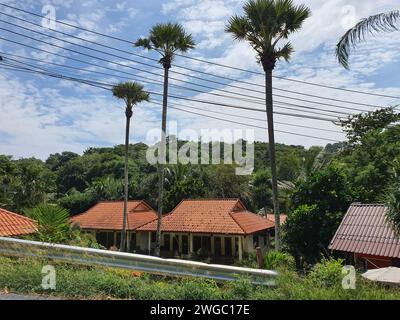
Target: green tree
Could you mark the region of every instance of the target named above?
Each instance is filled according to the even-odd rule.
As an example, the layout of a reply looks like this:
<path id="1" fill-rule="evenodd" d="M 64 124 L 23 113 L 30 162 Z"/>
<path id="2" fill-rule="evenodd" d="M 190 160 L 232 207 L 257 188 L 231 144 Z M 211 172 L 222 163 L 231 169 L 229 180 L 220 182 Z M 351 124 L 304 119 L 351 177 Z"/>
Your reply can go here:
<path id="1" fill-rule="evenodd" d="M 393 169 L 393 177 L 392 181 L 391 186 L 388 191 L 386 197 L 386 204 L 388 208 L 386 214 L 386 219 L 391 225 L 395 232 L 398 238 L 400 235 L 400 161 L 396 161 L 395 166 Z"/>
<path id="2" fill-rule="evenodd" d="M 143 90 L 143 86 L 141 84 L 134 82 L 127 82 L 123 83 L 120 83 L 114 86 L 112 89 L 113 96 L 124 101 L 126 105 L 125 112 L 126 119 L 125 138 L 125 151 L 124 174 L 124 207 L 123 212 L 123 229 L 121 235 L 121 241 L 120 250 L 125 252 L 126 248 L 126 235 L 127 213 L 128 191 L 128 162 L 129 142 L 130 120 L 133 114 L 133 107 L 139 103 L 145 101 L 149 101 L 149 94 Z"/>
<path id="3" fill-rule="evenodd" d="M 25 211 L 26 215 L 37 222 L 38 226 L 38 233 L 34 236 L 37 240 L 45 242 L 56 243 L 61 243 L 65 242 L 68 238 L 68 234 L 70 229 L 69 216 L 69 212 L 65 209 L 55 205 L 47 204 L 41 204 L 33 208 Z"/>
<path id="4" fill-rule="evenodd" d="M 357 114 L 348 116 L 346 119 L 342 119 L 340 123 L 343 129 L 346 133 L 349 144 L 352 146 L 359 143 L 363 136 L 371 130 L 375 130 L 379 129 L 383 130 L 392 124 L 400 120 L 400 114 L 395 112 L 395 107 L 389 107 L 380 109 L 366 113 Z"/>
<path id="5" fill-rule="evenodd" d="M 341 38 L 338 44 L 337 43 L 336 54 L 337 58 L 340 64 L 347 69 L 349 68 L 349 58 L 351 51 L 351 49 L 355 47 L 357 43 L 364 41 L 366 37 L 370 34 L 374 34 L 377 32 L 383 32 L 398 31 L 397 25 L 400 20 L 400 10 L 395 10 L 386 13 L 382 13 L 368 17 L 363 19 L 353 27 L 346 32 Z"/>
<path id="6" fill-rule="evenodd" d="M 362 137 L 358 145 L 351 149 L 350 152 L 342 153 L 336 156 L 334 161 L 341 164 L 345 171 L 352 190 L 357 200 L 365 202 L 381 202 L 385 200 L 385 195 L 392 183 L 392 169 L 397 161 L 400 161 L 400 125 L 394 125 L 383 130 L 379 129 L 371 130 Z"/>
<path id="7" fill-rule="evenodd" d="M 159 169 L 159 184 L 158 207 L 158 217 L 155 254 L 159 256 L 160 252 L 161 230 L 161 222 L 163 211 L 163 198 L 164 174 L 164 164 L 166 140 L 166 127 L 168 96 L 168 91 L 169 69 L 170 69 L 176 52 L 186 52 L 190 49 L 194 48 L 195 44 L 191 35 L 186 33 L 184 29 L 180 24 L 168 23 L 164 24 L 157 24 L 151 28 L 148 38 L 141 38 L 136 41 L 135 46 L 138 47 L 142 47 L 148 50 L 155 50 L 162 56 L 159 62 L 164 68 L 163 108 L 162 113 L 162 129 L 160 149 L 159 160 L 160 158 Z"/>
<path id="8" fill-rule="evenodd" d="M 300 259 L 304 259 L 306 262 L 313 263 L 319 259 L 320 255 L 327 253 L 327 247 L 335 232 L 348 207 L 353 200 L 353 194 L 344 169 L 337 165 L 331 164 L 331 165 L 313 173 L 306 179 L 298 184 L 292 194 L 291 199 L 292 205 L 283 231 L 283 235 L 284 242 L 290 251 L 297 259 L 299 265 Z"/>
<path id="9" fill-rule="evenodd" d="M 288 38 L 290 34 L 299 30 L 304 22 L 310 15 L 310 11 L 305 5 L 295 6 L 292 0 L 249 0 L 244 6 L 244 16 L 240 16 L 236 15 L 231 18 L 227 27 L 226 31 L 232 34 L 235 39 L 241 41 L 247 41 L 257 53 L 258 61 L 262 66 L 265 73 L 266 103 L 266 108 L 268 127 L 269 149 L 269 156 L 271 165 L 272 185 L 273 200 L 275 219 L 275 242 L 276 250 L 280 249 L 279 240 L 279 230 L 280 226 L 278 194 L 277 175 L 276 169 L 273 112 L 272 73 L 278 60 L 283 59 L 288 61 L 293 51 L 292 43 L 288 42 L 279 47 L 279 42 Z"/>

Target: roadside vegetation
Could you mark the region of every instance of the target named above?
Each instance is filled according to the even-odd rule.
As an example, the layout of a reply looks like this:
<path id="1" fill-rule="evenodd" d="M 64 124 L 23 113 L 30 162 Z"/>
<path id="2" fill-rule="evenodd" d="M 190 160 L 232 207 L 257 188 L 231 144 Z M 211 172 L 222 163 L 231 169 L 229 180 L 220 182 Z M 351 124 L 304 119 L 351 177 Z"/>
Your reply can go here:
<path id="1" fill-rule="evenodd" d="M 41 294 L 73 299 L 161 299 L 165 300 L 180 299 L 194 300 L 215 299 L 257 299 L 261 300 L 272 299 L 400 299 L 399 289 L 386 287 L 369 282 L 357 275 L 356 290 L 346 290 L 341 287 L 342 275 L 342 260 L 324 260 L 318 264 L 306 275 L 297 274 L 292 268 L 278 266 L 279 276 L 274 287 L 256 286 L 251 284 L 249 279 L 241 278 L 235 281 L 227 282 L 190 278 L 176 278 L 150 275 L 126 270 L 62 264 L 43 260 L 0 258 L 0 291 L 28 294 Z M 49 264 L 54 265 L 56 270 L 56 290 L 44 290 L 41 286 L 43 275 L 41 271 L 43 266 Z M 285 261 L 287 257 L 283 258 L 280 262 Z"/>

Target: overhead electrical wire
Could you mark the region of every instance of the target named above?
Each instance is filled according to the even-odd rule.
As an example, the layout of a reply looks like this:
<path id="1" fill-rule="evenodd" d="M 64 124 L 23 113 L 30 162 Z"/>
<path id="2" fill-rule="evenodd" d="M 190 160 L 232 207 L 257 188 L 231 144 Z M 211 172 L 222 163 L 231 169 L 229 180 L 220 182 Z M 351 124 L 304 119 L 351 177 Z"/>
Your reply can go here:
<path id="1" fill-rule="evenodd" d="M 52 52 L 44 49 L 38 48 L 19 42 L 12 40 L 6 38 L 0 37 L 1 40 L 9 41 L 9 42 L 17 44 L 47 53 L 76 61 L 103 68 L 117 72 L 121 72 L 126 73 L 120 70 L 107 67 L 92 63 L 82 60 Z M 52 44 L 41 40 L 26 36 L 27 37 L 49 45 L 58 47 L 62 49 L 76 53 L 96 59 L 121 66 L 141 71 L 143 70 L 135 67 L 126 65 L 116 62 L 111 61 L 103 58 L 94 56 L 76 51 L 75 50 Z M 314 109 L 316 108 L 305 106 L 297 105 L 286 102 L 276 101 L 276 106 L 279 108 L 291 110 L 295 110 L 303 112 L 310 113 L 310 112 L 303 110 L 299 110 L 296 108 L 291 107 L 287 107 L 286 105 L 290 106 L 294 106 L 306 109 Z M 333 111 L 329 111 L 325 109 L 319 109 L 332 113 L 346 115 L 350 114 L 342 112 L 341 113 Z M 313 113 L 323 115 L 328 115 L 323 113 L 316 111 Z M 11 33 L 15 33 L 21 36 L 18 32 L 11 31 Z M 159 75 L 148 71 L 144 71 L 147 72 L 159 76 Z M 136 76 L 135 74 L 127 73 L 131 75 Z M 0 29 L 5 29 L 3 28 L 0 27 Z"/>
<path id="2" fill-rule="evenodd" d="M 112 61 L 99 57 L 90 55 L 57 45 L 46 42 L 40 39 L 37 39 L 11 30 L 4 28 L 0 28 L 0 29 L 40 42 L 60 48 L 69 51 L 87 56 L 91 58 L 98 59 L 113 64 L 120 65 L 122 64 Z M 312 103 L 320 105 L 331 106 L 329 107 L 344 109 L 362 112 L 366 112 L 366 110 L 357 108 L 342 106 L 320 102 L 274 94 L 274 96 L 303 102 Z M 121 59 L 126 59 L 123 57 L 85 46 L 55 37 L 20 26 L 12 24 L 20 28 L 29 30 L 29 31 L 55 39 L 59 41 L 63 41 L 70 44 L 78 46 L 85 49 L 94 51 L 103 54 L 109 55 Z M 213 87 L 193 83 L 179 79 L 171 78 L 172 79 L 178 81 L 189 83 L 189 84 L 198 86 L 205 87 L 214 91 L 219 91 L 236 95 L 249 97 L 253 99 L 257 99 L 261 101 L 265 101 L 263 98 L 251 96 L 246 94 L 213 88 Z M 187 87 L 180 86 L 181 88 L 188 90 L 211 95 L 224 97 L 223 95 L 213 92 L 209 92 Z M 298 107 L 302 107 L 310 109 L 321 109 L 317 108 L 297 105 L 288 102 L 276 100 L 276 102 L 290 105 L 294 105 Z M 147 70 L 136 68 L 131 67 L 133 66 L 122 65 L 142 72 L 154 74 L 154 73 Z M 339 112 L 323 109 L 324 111 L 332 113 L 339 113 Z M 128 60 L 137 63 L 141 63 L 138 61 L 127 59 Z M 154 67 L 154 65 L 142 64 L 146 66 Z M 230 97 L 225 95 L 225 97 L 233 99 L 235 97 Z M 260 102 L 255 102 L 253 103 L 265 104 Z M 340 112 L 343 114 L 350 114 L 345 112 Z M 0 22 L 5 22 L 5 21 L 0 19 Z M 175 84 L 175 86 L 179 86 Z M 144 78 L 143 76 L 140 77 Z"/>
<path id="3" fill-rule="evenodd" d="M 107 90 L 112 90 L 109 88 L 103 87 L 95 83 L 96 82 L 87 81 L 75 78 L 68 77 L 32 70 L 28 70 L 21 67 L 6 66 L 0 65 L 0 68 L 4 68 L 12 70 L 21 71 L 35 72 L 50 76 L 51 77 L 55 77 L 60 79 L 73 81 L 88 85 Z M 180 111 L 214 119 L 225 122 L 242 125 L 244 126 L 256 128 L 265 130 L 268 128 L 264 127 L 250 124 L 234 121 L 212 116 L 201 114 L 194 112 L 174 107 L 170 107 L 173 109 L 180 110 Z M 287 131 L 277 129 L 274 131 L 282 133 L 299 136 L 320 140 L 334 142 L 340 142 L 337 140 L 313 136 L 299 133 L 295 133 Z"/>
<path id="4" fill-rule="evenodd" d="M 109 35 L 103 33 L 88 29 L 75 25 L 65 22 L 54 19 L 38 14 L 19 8 L 6 4 L 0 2 L 0 5 L 22 12 L 29 14 L 65 25 L 74 28 L 104 37 L 126 43 L 132 44 L 132 41 Z M 279 76 L 273 76 L 276 78 L 288 81 L 293 81 L 299 83 L 315 86 L 338 90 L 367 95 L 374 96 L 396 99 L 400 99 L 400 97 L 388 95 L 379 94 L 368 92 L 356 90 L 337 87 L 314 83 L 295 79 L 287 78 Z M 253 74 L 264 75 L 263 73 L 222 64 L 201 59 L 184 55 L 176 54 L 179 56 L 181 56 L 187 59 L 197 60 L 196 61 L 230 69 Z M 212 74 L 208 74 L 211 76 L 220 77 Z M 195 72 L 200 72 L 199 70 L 195 70 Z"/>

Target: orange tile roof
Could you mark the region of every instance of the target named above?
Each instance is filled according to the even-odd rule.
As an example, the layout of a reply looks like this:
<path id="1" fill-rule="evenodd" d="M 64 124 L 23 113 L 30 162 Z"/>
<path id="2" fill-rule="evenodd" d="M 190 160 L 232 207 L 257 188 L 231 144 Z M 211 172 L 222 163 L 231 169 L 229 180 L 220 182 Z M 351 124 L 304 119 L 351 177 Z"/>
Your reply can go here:
<path id="1" fill-rule="evenodd" d="M 31 219 L 21 215 L 0 208 L 0 236 L 12 236 L 25 235 L 35 233 L 37 229 L 35 221 Z"/>
<path id="2" fill-rule="evenodd" d="M 83 229 L 108 230 L 122 230 L 123 222 L 123 211 L 124 201 L 115 201 L 113 202 L 100 202 L 85 212 L 71 218 L 71 222 L 77 224 Z M 134 230 L 143 225 L 157 218 L 156 212 L 144 201 L 136 200 L 138 201 L 128 201 L 127 230 Z"/>
<path id="3" fill-rule="evenodd" d="M 281 225 L 285 223 L 287 218 L 287 215 L 284 214 L 280 214 L 280 223 Z M 266 216 L 268 220 L 271 220 L 269 221 L 275 222 L 275 218 L 274 214 L 267 214 Z"/>
<path id="4" fill-rule="evenodd" d="M 202 233 L 237 234 L 248 234 L 267 229 L 274 226 L 271 222 L 264 218 L 248 211 L 239 199 L 199 199 L 195 200 L 184 200 L 169 214 L 164 216 L 162 220 L 162 226 L 161 228 L 163 232 L 179 232 Z M 155 220 L 137 229 L 139 231 L 155 231 L 157 226 L 157 221 Z"/>

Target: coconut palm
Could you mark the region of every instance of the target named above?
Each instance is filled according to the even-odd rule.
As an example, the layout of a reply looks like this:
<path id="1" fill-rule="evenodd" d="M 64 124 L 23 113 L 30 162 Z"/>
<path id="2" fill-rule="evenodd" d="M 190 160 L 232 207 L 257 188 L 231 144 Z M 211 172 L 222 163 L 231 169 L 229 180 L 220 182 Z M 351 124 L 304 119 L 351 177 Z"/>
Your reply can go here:
<path id="1" fill-rule="evenodd" d="M 363 19 L 353 27 L 346 32 L 342 37 L 337 45 L 336 51 L 336 55 L 338 60 L 341 65 L 347 69 L 350 67 L 348 62 L 350 54 L 351 49 L 355 47 L 356 44 L 365 39 L 367 35 L 372 34 L 376 32 L 384 32 L 399 31 L 400 13 L 399 9 L 385 13 L 382 13 L 368 17 Z"/>
<path id="2" fill-rule="evenodd" d="M 278 60 L 282 59 L 288 61 L 293 51 L 291 43 L 286 40 L 290 34 L 300 29 L 305 19 L 310 16 L 310 10 L 304 5 L 295 6 L 292 0 L 249 0 L 244 6 L 244 16 L 235 15 L 231 17 L 225 31 L 232 34 L 235 40 L 246 41 L 251 45 L 256 52 L 258 61 L 262 66 L 265 73 L 266 101 L 266 108 L 268 128 L 269 148 L 269 154 L 271 166 L 273 203 L 275 218 L 275 246 L 278 251 L 280 247 L 279 240 L 279 227 L 280 229 L 278 193 L 275 152 L 275 148 L 273 120 L 272 73 Z M 278 45 L 282 41 L 286 42 L 282 45 Z"/>
<path id="3" fill-rule="evenodd" d="M 120 251 L 125 251 L 126 243 L 126 235 L 127 213 L 128 191 L 128 156 L 129 142 L 130 120 L 133 114 L 133 107 L 137 104 L 144 101 L 149 101 L 149 94 L 143 90 L 143 85 L 136 82 L 131 82 L 129 81 L 124 83 L 120 83 L 116 85 L 112 88 L 112 92 L 114 97 L 124 100 L 126 105 L 125 113 L 126 117 L 125 142 L 125 152 L 124 175 L 124 198 L 123 221 L 123 227 L 121 235 Z"/>
<path id="4" fill-rule="evenodd" d="M 161 226 L 161 222 L 163 209 L 163 205 L 162 201 L 163 197 L 164 181 L 164 164 L 165 156 L 166 134 L 167 105 L 168 99 L 168 89 L 169 71 L 176 52 L 186 52 L 190 49 L 194 48 L 194 42 L 191 35 L 186 33 L 184 29 L 180 24 L 172 23 L 168 23 L 164 24 L 157 24 L 151 28 L 148 38 L 141 38 L 136 41 L 135 46 L 157 51 L 161 56 L 159 63 L 163 66 L 164 70 L 163 106 L 162 113 L 162 131 L 159 158 L 159 181 L 158 204 L 158 217 L 156 239 L 156 247 L 155 254 L 160 255 Z"/>

